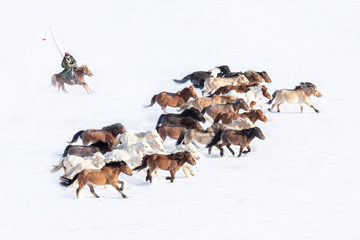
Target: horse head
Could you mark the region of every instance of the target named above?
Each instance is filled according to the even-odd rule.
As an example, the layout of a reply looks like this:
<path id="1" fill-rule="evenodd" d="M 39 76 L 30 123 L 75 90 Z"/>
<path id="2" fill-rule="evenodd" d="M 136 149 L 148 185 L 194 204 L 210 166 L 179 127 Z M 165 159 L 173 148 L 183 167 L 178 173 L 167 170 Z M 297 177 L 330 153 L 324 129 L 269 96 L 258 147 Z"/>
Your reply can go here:
<path id="1" fill-rule="evenodd" d="M 255 128 L 251 128 L 253 129 L 251 130 L 255 132 L 255 136 L 262 140 L 266 139 L 265 138 L 265 137 L 259 127 L 253 127 Z"/>
<path id="2" fill-rule="evenodd" d="M 187 151 L 184 151 L 185 159 L 186 157 L 186 162 L 194 166 L 195 164 L 196 166 L 196 162 L 195 160 L 191 153 Z"/>
<path id="3" fill-rule="evenodd" d="M 269 83 L 273 82 L 272 81 L 266 71 L 261 71 L 263 72 L 257 72 L 264 80 L 265 82 Z"/>
<path id="4" fill-rule="evenodd" d="M 263 96 L 271 100 L 272 98 L 271 94 L 267 91 L 268 89 L 266 86 L 262 85 L 261 87 Z"/>
<path id="5" fill-rule="evenodd" d="M 199 110 L 193 107 L 192 107 L 188 109 L 185 109 L 180 115 L 185 117 L 189 117 L 187 116 L 194 118 L 194 119 L 199 121 L 205 123 L 206 121 L 204 117 Z"/>
<path id="6" fill-rule="evenodd" d="M 75 71 L 81 71 L 86 75 L 90 77 L 94 75 L 89 69 L 87 65 L 82 65 L 82 66 L 78 68 L 77 67 Z"/>
<path id="7" fill-rule="evenodd" d="M 240 98 L 236 100 L 234 104 L 234 107 L 236 107 L 236 110 L 242 109 L 246 111 L 250 110 L 250 108 L 246 102 L 241 98 Z"/>

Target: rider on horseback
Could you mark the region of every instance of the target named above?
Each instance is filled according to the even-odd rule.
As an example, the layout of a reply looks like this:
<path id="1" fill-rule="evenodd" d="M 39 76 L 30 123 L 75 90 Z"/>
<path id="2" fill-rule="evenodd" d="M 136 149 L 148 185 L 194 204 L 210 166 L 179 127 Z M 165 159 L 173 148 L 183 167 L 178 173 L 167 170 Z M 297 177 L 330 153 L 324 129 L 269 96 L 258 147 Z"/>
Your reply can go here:
<path id="1" fill-rule="evenodd" d="M 61 65 L 64 69 L 61 73 L 60 72 L 62 78 L 73 81 L 74 85 L 76 81 L 77 80 L 75 74 L 75 68 L 77 68 L 76 61 L 73 56 L 72 56 L 67 52 L 66 52 Z"/>

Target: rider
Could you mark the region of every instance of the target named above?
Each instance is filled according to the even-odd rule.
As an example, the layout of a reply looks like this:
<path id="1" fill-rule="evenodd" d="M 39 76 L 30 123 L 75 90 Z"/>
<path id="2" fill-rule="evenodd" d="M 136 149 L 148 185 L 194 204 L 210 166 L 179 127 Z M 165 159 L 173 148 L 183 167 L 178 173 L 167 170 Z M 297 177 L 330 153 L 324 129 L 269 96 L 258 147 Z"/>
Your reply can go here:
<path id="1" fill-rule="evenodd" d="M 61 65 L 64 69 L 61 73 L 60 72 L 62 78 L 69 80 L 74 80 L 76 81 L 75 73 L 74 72 L 75 68 L 77 68 L 76 61 L 73 56 L 72 56 L 67 52 L 66 52 Z M 71 73 L 68 75 L 69 71 Z"/>

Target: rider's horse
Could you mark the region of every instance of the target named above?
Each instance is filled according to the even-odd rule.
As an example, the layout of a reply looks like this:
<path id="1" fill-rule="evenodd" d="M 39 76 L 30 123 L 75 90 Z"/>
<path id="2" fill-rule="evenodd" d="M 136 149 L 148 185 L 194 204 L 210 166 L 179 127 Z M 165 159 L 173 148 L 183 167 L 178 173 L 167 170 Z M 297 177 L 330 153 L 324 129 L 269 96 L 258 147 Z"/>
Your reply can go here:
<path id="1" fill-rule="evenodd" d="M 319 113 L 320 112 L 316 109 L 314 107 L 308 100 L 308 98 L 312 95 L 316 96 L 317 97 L 322 97 L 322 95 L 315 85 L 309 82 L 301 82 L 299 86 L 298 86 L 293 90 L 288 90 L 284 89 L 280 90 L 277 90 L 273 93 L 272 100 L 269 101 L 268 104 L 271 104 L 274 99 L 274 103 L 269 110 L 271 112 L 276 105 L 277 107 L 277 111 L 280 112 L 279 106 L 283 103 L 286 102 L 292 103 L 297 104 L 295 103 L 300 103 L 301 108 L 301 112 L 303 112 L 303 105 L 304 103 L 310 107 L 314 109 L 315 112 Z"/>
<path id="2" fill-rule="evenodd" d="M 65 89 L 64 85 L 65 83 L 71 85 L 82 85 L 89 94 L 92 90 L 84 80 L 84 75 L 86 75 L 90 77 L 94 75 L 93 74 L 89 69 L 87 65 L 82 65 L 82 66 L 75 69 L 75 73 L 76 81 L 72 80 L 69 80 L 62 78 L 60 74 L 54 74 L 51 79 L 51 84 L 56 87 L 58 87 L 58 89 L 59 91 L 61 87 L 63 91 L 67 92 Z"/>

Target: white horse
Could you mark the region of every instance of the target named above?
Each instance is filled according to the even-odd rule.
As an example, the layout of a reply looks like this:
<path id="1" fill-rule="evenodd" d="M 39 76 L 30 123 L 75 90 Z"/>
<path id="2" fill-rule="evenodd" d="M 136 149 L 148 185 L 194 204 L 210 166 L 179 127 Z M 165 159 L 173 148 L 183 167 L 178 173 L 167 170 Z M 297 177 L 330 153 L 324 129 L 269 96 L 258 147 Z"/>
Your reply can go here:
<path id="1" fill-rule="evenodd" d="M 100 152 L 96 152 L 92 157 L 82 157 L 73 155 L 69 155 L 65 157 L 61 158 L 59 165 L 54 165 L 54 167 L 51 172 L 55 172 L 61 169 L 62 168 L 64 168 L 64 174 L 67 176 L 71 176 L 68 174 L 71 169 L 77 165 L 84 162 L 90 162 L 96 164 L 102 162 L 105 158 Z"/>
<path id="2" fill-rule="evenodd" d="M 134 144 L 127 149 L 116 149 L 110 152 L 108 152 L 104 155 L 106 158 L 113 157 L 117 159 L 118 160 L 122 160 L 126 162 L 127 164 L 140 165 L 143 157 L 146 155 L 150 155 L 154 153 L 154 151 L 151 147 L 146 141 L 145 139 L 142 140 Z"/>
<path id="3" fill-rule="evenodd" d="M 244 129 L 253 128 L 255 127 L 253 123 L 248 118 L 242 119 L 243 118 L 238 118 L 238 119 L 234 121 L 230 124 L 223 124 L 223 127 L 224 125 L 226 129 L 242 130 Z"/>
<path id="4" fill-rule="evenodd" d="M 204 97 L 206 93 L 212 93 L 210 92 L 215 91 L 219 88 L 228 85 L 236 85 L 239 83 L 249 84 L 249 80 L 243 74 L 239 74 L 239 75 L 232 77 L 228 77 L 220 78 L 222 77 L 217 78 L 211 77 L 205 80 L 204 84 L 204 88 L 205 88 L 202 92 L 203 97 Z"/>
<path id="5" fill-rule="evenodd" d="M 273 94 L 273 99 L 275 99 L 274 103 L 269 110 L 271 112 L 276 105 L 277 107 L 277 111 L 280 112 L 279 106 L 283 103 L 286 102 L 295 104 L 299 103 L 301 108 L 301 112 L 303 112 L 303 105 L 304 103 L 310 107 L 317 113 L 319 113 L 319 109 L 318 111 L 309 101 L 308 98 L 312 95 L 316 96 L 317 97 L 322 97 L 322 95 L 315 85 L 309 82 L 301 82 L 299 86 L 298 86 L 293 90 L 285 90 L 287 89 L 276 90 Z M 273 103 L 271 99 L 268 103 L 269 104 Z"/>
<path id="6" fill-rule="evenodd" d="M 157 150 L 162 152 L 166 151 L 163 145 L 163 140 L 161 138 L 157 137 L 149 141 L 146 142 L 151 146 L 151 148 L 155 151 Z M 117 148 L 118 149 L 126 149 L 137 143 L 138 142 L 124 142 L 126 143 L 119 144 Z"/>
<path id="7" fill-rule="evenodd" d="M 138 142 L 144 139 L 145 139 L 148 141 L 156 138 L 157 137 L 161 138 L 156 129 L 152 129 L 154 130 L 149 130 L 145 132 L 136 133 L 132 132 L 126 132 L 117 136 L 115 142 L 113 146 L 116 147 L 121 141 L 121 143 L 130 142 Z"/>
<path id="8" fill-rule="evenodd" d="M 220 68 L 216 67 L 213 69 L 209 70 L 209 72 L 210 72 L 212 77 L 217 77 L 219 73 L 221 73 L 222 72 Z"/>
<path id="9" fill-rule="evenodd" d="M 250 103 L 253 101 L 257 103 L 256 104 L 255 106 L 259 106 L 263 112 L 263 104 L 262 104 L 259 102 L 262 97 L 265 97 L 269 99 L 273 99 L 272 98 L 270 94 L 267 90 L 267 87 L 263 85 L 261 85 L 259 86 L 250 87 L 249 91 L 248 91 L 244 93 L 239 93 L 234 90 L 229 91 L 228 95 L 229 95 L 233 96 L 237 98 L 242 98 L 250 107 Z"/>
<path id="10" fill-rule="evenodd" d="M 118 161 L 113 157 L 108 157 L 110 158 L 99 159 L 99 161 L 91 162 L 93 161 L 85 161 L 73 166 L 72 167 L 66 174 L 61 177 L 68 177 L 72 175 L 74 172 L 74 176 L 75 175 L 86 169 L 99 169 L 103 168 L 106 164 L 107 162 L 111 162 Z"/>

